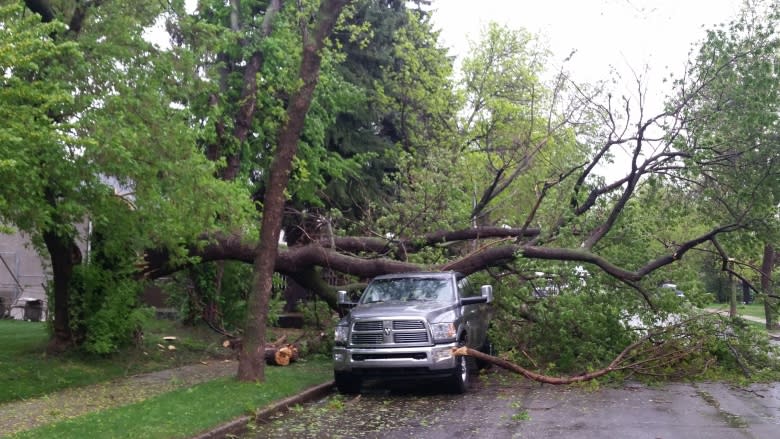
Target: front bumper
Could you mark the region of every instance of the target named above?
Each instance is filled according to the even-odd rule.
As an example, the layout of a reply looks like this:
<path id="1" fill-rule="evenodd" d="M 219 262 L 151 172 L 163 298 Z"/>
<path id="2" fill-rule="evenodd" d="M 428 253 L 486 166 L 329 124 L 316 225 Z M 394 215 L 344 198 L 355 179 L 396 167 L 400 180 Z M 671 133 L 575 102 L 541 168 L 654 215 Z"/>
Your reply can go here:
<path id="1" fill-rule="evenodd" d="M 456 342 L 425 347 L 411 347 L 399 348 L 395 347 L 381 348 L 354 348 L 338 346 L 333 349 L 334 370 L 338 372 L 349 372 L 368 377 L 374 376 L 381 378 L 407 377 L 411 375 L 440 375 L 444 376 L 451 373 L 456 367 L 456 359 L 451 353 L 452 349 L 456 347 Z"/>

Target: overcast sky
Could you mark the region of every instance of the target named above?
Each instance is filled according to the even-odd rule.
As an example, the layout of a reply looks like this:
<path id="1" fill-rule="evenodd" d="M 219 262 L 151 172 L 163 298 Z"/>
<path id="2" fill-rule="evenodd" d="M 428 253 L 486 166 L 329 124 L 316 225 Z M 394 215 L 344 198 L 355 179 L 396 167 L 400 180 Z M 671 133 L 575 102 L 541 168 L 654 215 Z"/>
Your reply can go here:
<path id="1" fill-rule="evenodd" d="M 613 69 L 624 78 L 615 85 L 613 91 L 636 99 L 634 73 L 640 74 L 646 91 L 646 114 L 654 114 L 661 110 L 670 85 L 661 81 L 672 73 L 679 78 L 683 72 L 692 45 L 701 41 L 705 35 L 705 29 L 730 21 L 737 16 L 743 0 L 538 0 L 532 1 L 510 0 L 433 0 L 434 24 L 441 29 L 441 42 L 451 50 L 451 54 L 461 56 L 467 53 L 469 40 L 476 40 L 487 23 L 494 21 L 512 28 L 524 28 L 541 37 L 553 54 L 553 65 L 549 66 L 552 72 L 560 69 L 562 60 L 576 49 L 576 53 L 566 67 L 576 82 L 594 82 L 610 79 Z M 597 172 L 611 178 L 622 177 L 623 158 L 617 153 L 616 164 L 600 168 Z"/>
<path id="2" fill-rule="evenodd" d="M 660 87 L 660 80 L 670 71 L 681 74 L 692 43 L 700 41 L 704 35 L 704 29 L 731 20 L 739 11 L 743 0 L 538 0 L 532 1 L 510 0 L 433 0 L 435 24 L 441 29 L 443 42 L 455 55 L 467 52 L 468 39 L 475 40 L 486 23 L 493 21 L 515 28 L 524 28 L 543 37 L 558 62 L 576 49 L 576 54 L 568 66 L 576 80 L 591 82 L 607 78 L 612 66 L 624 75 L 632 70 L 641 73 L 648 66 L 652 83 Z"/>

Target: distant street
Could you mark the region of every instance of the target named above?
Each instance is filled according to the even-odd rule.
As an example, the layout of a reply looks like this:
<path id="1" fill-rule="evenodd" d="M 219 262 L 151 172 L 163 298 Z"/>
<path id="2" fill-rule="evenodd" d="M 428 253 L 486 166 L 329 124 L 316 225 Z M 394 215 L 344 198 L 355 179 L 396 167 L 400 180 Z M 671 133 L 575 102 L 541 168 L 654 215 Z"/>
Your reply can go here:
<path id="1" fill-rule="evenodd" d="M 658 387 L 630 384 L 615 388 L 590 389 L 585 387 L 540 385 L 502 371 L 490 373 L 480 379 L 465 396 L 442 393 L 442 389 L 427 386 L 397 387 L 390 391 L 380 388 L 370 388 L 358 397 L 344 397 L 336 395 L 278 416 L 255 430 L 249 438 L 423 438 L 430 439 L 471 438 L 646 438 L 650 439 L 743 438 L 767 439 L 780 437 L 780 385 L 754 385 L 748 388 L 740 388 L 718 383 L 674 384 Z"/>

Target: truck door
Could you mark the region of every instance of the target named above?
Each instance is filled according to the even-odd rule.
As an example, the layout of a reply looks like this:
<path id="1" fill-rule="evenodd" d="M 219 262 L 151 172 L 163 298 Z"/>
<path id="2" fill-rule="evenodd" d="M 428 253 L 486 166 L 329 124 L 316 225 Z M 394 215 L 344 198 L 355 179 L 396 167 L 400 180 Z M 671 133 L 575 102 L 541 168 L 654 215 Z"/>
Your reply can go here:
<path id="1" fill-rule="evenodd" d="M 480 349 L 487 334 L 487 324 L 488 318 L 487 311 L 487 305 L 483 303 L 478 304 L 466 305 L 462 307 L 464 323 L 467 329 L 467 343 L 471 348 Z M 474 288 L 469 282 L 467 278 L 463 278 L 458 281 L 458 292 L 460 298 L 473 297 L 479 296 L 480 292 Z"/>

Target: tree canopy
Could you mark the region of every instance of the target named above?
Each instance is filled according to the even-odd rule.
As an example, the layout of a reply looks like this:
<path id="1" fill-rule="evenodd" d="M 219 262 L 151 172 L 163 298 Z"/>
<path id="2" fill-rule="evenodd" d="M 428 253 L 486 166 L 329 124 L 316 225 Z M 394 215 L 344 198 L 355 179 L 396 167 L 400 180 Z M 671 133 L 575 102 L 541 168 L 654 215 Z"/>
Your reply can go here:
<path id="1" fill-rule="evenodd" d="M 564 326 L 578 307 L 595 310 L 578 335 L 612 339 L 609 352 L 617 353 L 634 340 L 620 323 L 630 314 L 649 322 L 682 308 L 657 286 L 670 279 L 683 285 L 696 305 L 707 301 L 699 267 L 715 262 L 749 282 L 762 281 L 771 296 L 769 269 L 752 272 L 727 263 L 739 258 L 756 267 L 762 249 L 775 243 L 777 224 L 777 65 L 776 5 L 751 6 L 731 24 L 709 31 L 660 111 L 651 115 L 641 77 L 633 97 L 614 94 L 607 84 L 575 84 L 565 69 L 547 71 L 548 50 L 530 32 L 489 24 L 457 70 L 438 38 L 427 3 L 394 0 L 200 1 L 193 10 L 184 1 L 154 2 L 24 0 L 4 2 L 0 12 L 0 112 L 4 120 L 0 133 L 0 220 L 29 234 L 49 256 L 53 274 L 50 303 L 54 308 L 53 351 L 85 343 L 96 351 L 111 352 L 136 323 L 133 319 L 106 331 L 121 315 L 133 315 L 142 283 L 199 264 L 228 260 L 254 264 L 240 372 L 245 379 L 262 379 L 262 362 L 252 353 L 263 341 L 273 273 L 286 275 L 335 306 L 335 279 L 346 285 L 388 272 L 449 269 L 494 278 L 507 323 L 518 317 L 545 333 Z M 169 41 L 150 41 L 150 29 L 164 29 Z M 560 363 L 575 364 L 581 351 L 559 356 Z M 87 239 L 92 252 L 83 255 L 78 242 Z"/>

